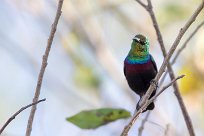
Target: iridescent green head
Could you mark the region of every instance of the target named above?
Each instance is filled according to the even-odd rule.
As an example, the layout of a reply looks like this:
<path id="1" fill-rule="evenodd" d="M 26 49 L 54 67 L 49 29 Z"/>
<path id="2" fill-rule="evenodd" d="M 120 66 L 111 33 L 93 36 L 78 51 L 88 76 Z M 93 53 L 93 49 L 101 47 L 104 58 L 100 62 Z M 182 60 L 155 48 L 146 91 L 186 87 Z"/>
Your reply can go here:
<path id="1" fill-rule="evenodd" d="M 149 54 L 149 40 L 144 36 L 140 34 L 136 35 L 133 39 L 133 41 L 131 45 L 131 50 L 129 52 L 128 56 L 131 57 L 140 58 L 144 58 L 148 56 Z"/>

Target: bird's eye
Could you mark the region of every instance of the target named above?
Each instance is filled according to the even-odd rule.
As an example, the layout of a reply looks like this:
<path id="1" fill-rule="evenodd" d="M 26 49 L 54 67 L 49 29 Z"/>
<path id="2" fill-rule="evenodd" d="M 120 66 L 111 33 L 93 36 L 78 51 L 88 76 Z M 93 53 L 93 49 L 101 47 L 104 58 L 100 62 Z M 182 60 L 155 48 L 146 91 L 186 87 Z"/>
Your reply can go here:
<path id="1" fill-rule="evenodd" d="M 137 37 L 134 37 L 133 40 L 138 43 L 140 43 L 141 40 Z"/>
<path id="2" fill-rule="evenodd" d="M 133 39 L 133 41 L 138 42 L 137 40 Z"/>
<path id="3" fill-rule="evenodd" d="M 145 42 L 141 41 L 140 40 L 140 44 L 145 45 Z"/>

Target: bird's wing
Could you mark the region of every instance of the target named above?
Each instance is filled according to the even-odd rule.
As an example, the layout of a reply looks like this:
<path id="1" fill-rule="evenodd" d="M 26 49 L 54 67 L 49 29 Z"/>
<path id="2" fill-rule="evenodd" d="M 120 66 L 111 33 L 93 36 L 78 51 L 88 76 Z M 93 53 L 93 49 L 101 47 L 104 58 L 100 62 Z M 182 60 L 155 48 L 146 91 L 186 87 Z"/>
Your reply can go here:
<path id="1" fill-rule="evenodd" d="M 126 68 L 124 63 L 123 71 L 125 76 L 126 76 Z"/>
<path id="2" fill-rule="evenodd" d="M 156 71 L 157 73 L 158 71 L 157 66 L 153 57 L 152 58 L 152 54 L 151 56 L 150 54 L 151 60 Z"/>

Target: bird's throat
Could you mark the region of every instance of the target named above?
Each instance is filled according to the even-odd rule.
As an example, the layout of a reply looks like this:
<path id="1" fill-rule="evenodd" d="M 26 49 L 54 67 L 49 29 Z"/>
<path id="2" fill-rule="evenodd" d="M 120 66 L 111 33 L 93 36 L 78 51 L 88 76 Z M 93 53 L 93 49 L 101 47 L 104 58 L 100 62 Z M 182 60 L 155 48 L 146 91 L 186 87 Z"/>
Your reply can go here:
<path id="1" fill-rule="evenodd" d="M 131 54 L 132 55 L 128 55 L 126 59 L 127 62 L 131 64 L 143 64 L 147 62 L 151 59 L 150 54 L 145 55 L 141 56 L 139 56 Z"/>
<path id="2" fill-rule="evenodd" d="M 145 48 L 141 49 L 143 48 L 134 48 L 130 50 L 128 54 L 129 57 L 137 59 L 146 59 L 149 55 L 149 53 L 147 49 Z"/>

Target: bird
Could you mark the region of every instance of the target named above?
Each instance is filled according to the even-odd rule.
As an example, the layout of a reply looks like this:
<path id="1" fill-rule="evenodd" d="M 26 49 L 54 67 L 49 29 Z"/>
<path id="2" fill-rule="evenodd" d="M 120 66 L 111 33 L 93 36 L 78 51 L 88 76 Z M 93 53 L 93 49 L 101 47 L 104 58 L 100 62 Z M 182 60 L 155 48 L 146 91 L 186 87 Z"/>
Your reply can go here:
<path id="1" fill-rule="evenodd" d="M 137 104 L 136 109 L 137 110 L 139 110 L 139 103 L 141 99 L 145 94 L 147 91 L 149 87 L 151 82 L 155 80 L 154 79 L 156 75 L 158 72 L 157 66 L 153 57 L 149 52 L 149 42 L 148 38 L 140 34 L 137 34 L 133 39 L 130 50 L 124 61 L 124 74 L 126 78 L 127 82 L 129 86 L 134 92 L 140 96 L 140 99 Z M 153 102 L 151 102 L 143 112 L 147 111 L 148 110 L 153 110 L 155 106 Z M 156 88 L 152 93 L 149 99 L 153 97 L 156 93 Z"/>

